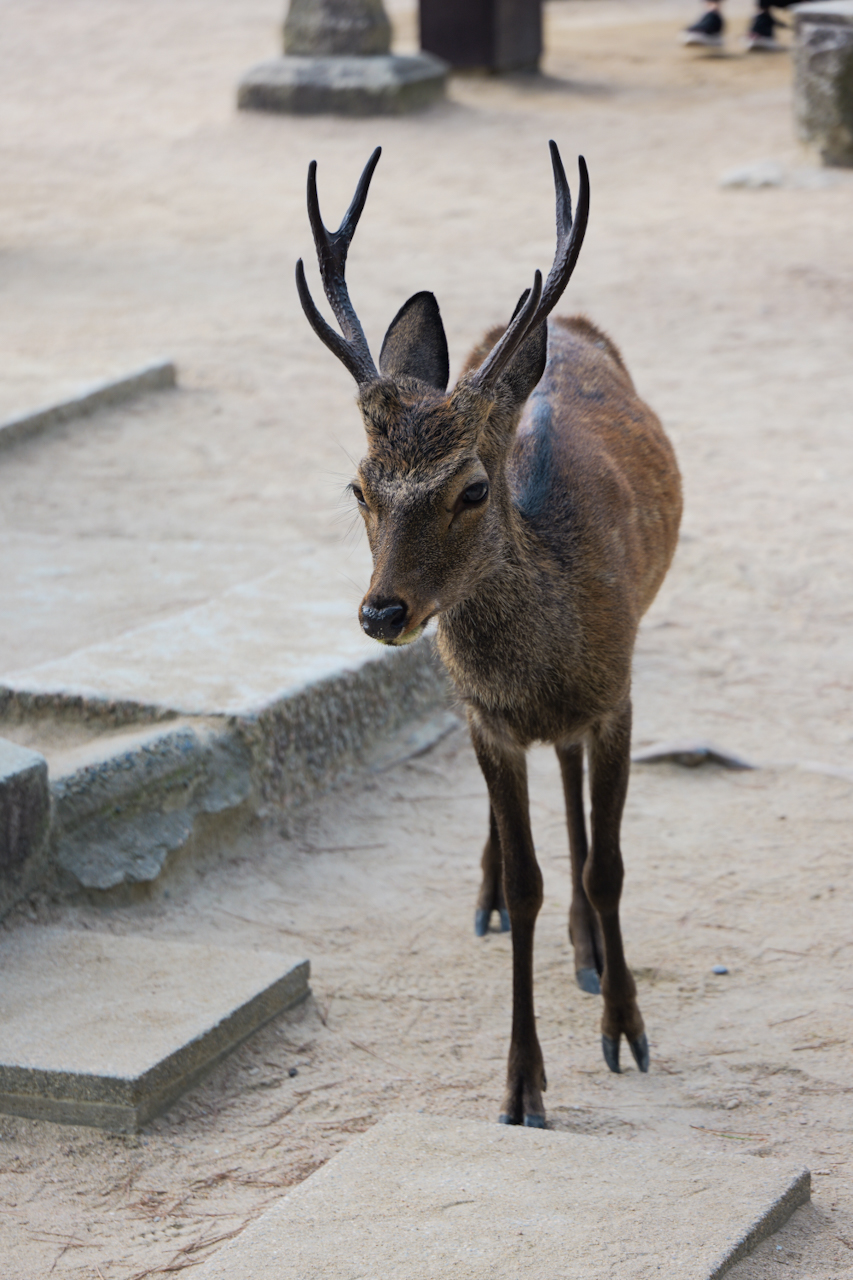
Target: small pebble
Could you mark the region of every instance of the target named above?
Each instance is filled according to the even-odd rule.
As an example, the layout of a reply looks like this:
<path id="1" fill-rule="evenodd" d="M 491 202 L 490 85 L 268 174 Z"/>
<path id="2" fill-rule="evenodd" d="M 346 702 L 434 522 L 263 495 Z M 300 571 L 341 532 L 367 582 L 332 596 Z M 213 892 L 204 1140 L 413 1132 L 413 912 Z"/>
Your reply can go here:
<path id="1" fill-rule="evenodd" d="M 729 973 L 728 969 L 725 965 L 717 964 L 713 966 L 712 972 L 716 975 L 725 975 Z"/>
<path id="2" fill-rule="evenodd" d="M 289 1068 L 288 1075 L 292 1078 L 298 1076 L 298 1069 L 294 1066 Z"/>

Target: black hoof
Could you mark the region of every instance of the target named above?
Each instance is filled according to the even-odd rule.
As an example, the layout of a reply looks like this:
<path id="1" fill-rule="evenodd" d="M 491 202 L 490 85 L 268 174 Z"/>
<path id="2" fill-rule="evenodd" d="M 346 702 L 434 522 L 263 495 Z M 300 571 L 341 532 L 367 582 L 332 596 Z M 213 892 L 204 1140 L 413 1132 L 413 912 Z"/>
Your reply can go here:
<path id="1" fill-rule="evenodd" d="M 484 909 L 477 909 L 475 913 L 475 936 L 480 937 L 486 936 L 488 932 L 491 911 Z"/>
<path id="2" fill-rule="evenodd" d="M 501 1113 L 499 1117 L 498 1123 L 506 1125 L 515 1125 L 517 1122 L 507 1113 Z"/>
<path id="3" fill-rule="evenodd" d="M 647 1073 L 649 1069 L 650 1055 L 648 1042 L 646 1034 L 642 1033 L 635 1041 L 629 1041 L 630 1049 L 640 1072 Z"/>
<path id="4" fill-rule="evenodd" d="M 597 970 L 593 968 L 583 968 L 576 971 L 576 980 L 579 987 L 582 991 L 588 994 L 597 995 L 601 994 L 600 980 Z"/>
<path id="5" fill-rule="evenodd" d="M 533 1128 L 542 1129 L 546 1129 L 546 1123 L 544 1115 L 536 1114 L 529 1114 L 524 1116 L 524 1126 Z"/>
<path id="6" fill-rule="evenodd" d="M 605 1061 L 612 1073 L 620 1073 L 619 1056 L 620 1041 L 618 1036 L 615 1040 L 602 1033 L 602 1048 Z"/>
<path id="7" fill-rule="evenodd" d="M 499 908 L 500 924 L 500 932 L 511 932 L 511 926 L 509 914 L 507 908 Z"/>

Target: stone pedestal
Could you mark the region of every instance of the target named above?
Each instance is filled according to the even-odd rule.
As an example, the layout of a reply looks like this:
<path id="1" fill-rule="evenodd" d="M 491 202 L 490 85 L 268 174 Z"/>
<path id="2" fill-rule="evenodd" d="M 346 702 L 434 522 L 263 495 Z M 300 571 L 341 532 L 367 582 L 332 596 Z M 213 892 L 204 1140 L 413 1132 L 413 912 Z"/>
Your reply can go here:
<path id="1" fill-rule="evenodd" d="M 440 57 L 454 68 L 497 72 L 537 71 L 542 50 L 542 0 L 465 0 L 420 0 L 420 30 L 422 48 Z"/>
<path id="2" fill-rule="evenodd" d="M 824 164 L 853 167 L 853 0 L 818 0 L 795 9 L 794 86 L 794 107 L 799 137 L 817 147 Z"/>
<path id="3" fill-rule="evenodd" d="M 243 77 L 238 90 L 238 108 L 301 114 L 334 113 L 355 116 L 398 114 L 425 107 L 444 96 L 448 66 L 428 53 L 406 57 L 390 54 L 391 28 L 381 0 L 292 0 L 284 26 L 284 56 L 255 66 Z"/>

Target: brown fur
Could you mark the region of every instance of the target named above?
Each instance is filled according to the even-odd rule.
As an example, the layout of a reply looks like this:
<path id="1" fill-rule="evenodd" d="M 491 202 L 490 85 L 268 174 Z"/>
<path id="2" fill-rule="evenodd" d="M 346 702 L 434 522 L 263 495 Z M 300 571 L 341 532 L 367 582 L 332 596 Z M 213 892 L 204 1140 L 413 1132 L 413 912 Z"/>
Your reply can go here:
<path id="1" fill-rule="evenodd" d="M 473 742 L 488 786 L 492 808 L 478 908 L 481 920 L 506 903 L 513 931 L 513 1026 L 502 1119 L 535 1125 L 543 1122 L 544 1070 L 533 1015 L 532 963 L 534 926 L 543 890 L 530 832 L 524 752 L 536 740 L 555 745 L 563 774 L 573 871 L 570 928 L 579 980 L 591 986 L 601 974 L 605 1057 L 617 1070 L 619 1037 L 624 1033 L 642 1069 L 647 1066 L 647 1048 L 634 985 L 623 954 L 618 912 L 622 873 L 619 831 L 629 769 L 631 661 L 637 626 L 663 580 L 675 548 L 681 509 L 680 481 L 674 454 L 656 416 L 638 397 L 617 347 L 587 319 L 551 320 L 546 371 L 528 398 L 515 392 L 533 358 L 529 341 L 514 357 L 513 379 L 506 376 L 488 396 L 473 385 L 473 373 L 504 330 L 492 330 L 470 356 L 456 389 L 446 395 L 412 378 L 378 379 L 362 389 L 360 404 L 370 446 L 357 475 L 375 568 L 363 608 L 402 602 L 408 621 L 403 637 L 437 614 L 439 650 L 468 712 Z M 592 838 L 588 847 L 582 801 L 583 745 L 591 758 Z M 488 501 L 467 509 L 463 494 L 483 478 L 489 482 Z"/>

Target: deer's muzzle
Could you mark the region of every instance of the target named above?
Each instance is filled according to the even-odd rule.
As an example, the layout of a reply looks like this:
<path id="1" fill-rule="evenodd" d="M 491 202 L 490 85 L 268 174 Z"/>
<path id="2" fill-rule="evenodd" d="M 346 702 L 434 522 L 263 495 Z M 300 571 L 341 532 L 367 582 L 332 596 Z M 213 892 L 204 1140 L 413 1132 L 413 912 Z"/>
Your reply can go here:
<path id="1" fill-rule="evenodd" d="M 363 603 L 359 611 L 362 628 L 368 636 L 384 643 L 394 643 L 402 633 L 408 621 L 408 610 L 406 605 L 398 601 L 380 602 L 376 604 Z"/>

